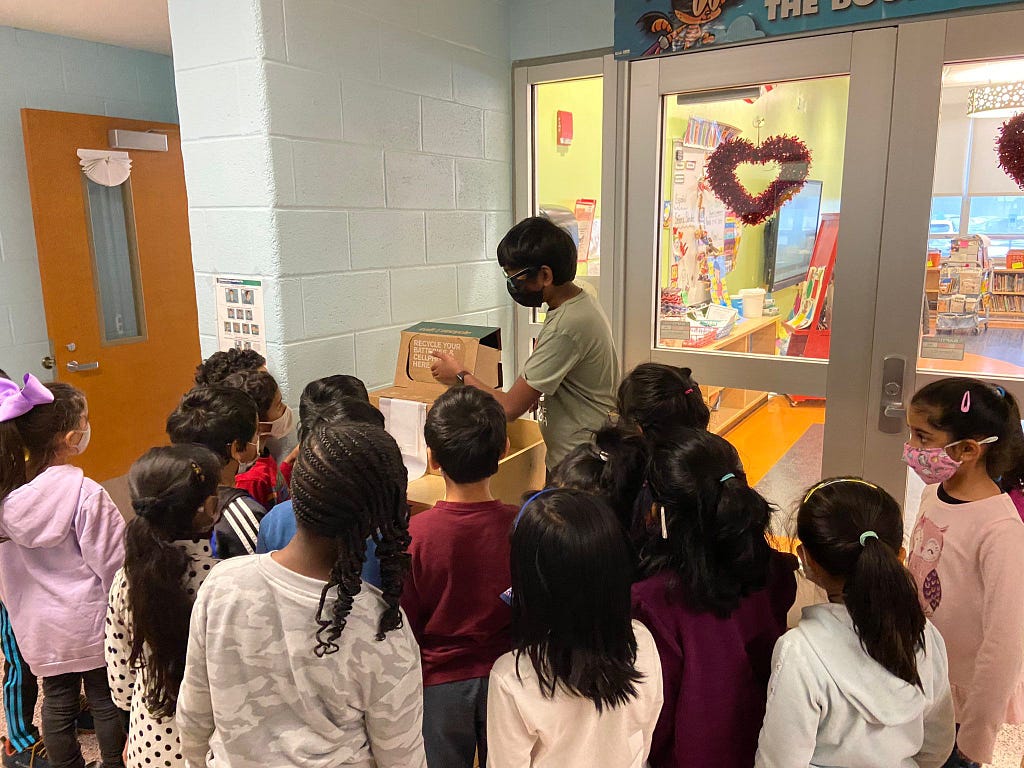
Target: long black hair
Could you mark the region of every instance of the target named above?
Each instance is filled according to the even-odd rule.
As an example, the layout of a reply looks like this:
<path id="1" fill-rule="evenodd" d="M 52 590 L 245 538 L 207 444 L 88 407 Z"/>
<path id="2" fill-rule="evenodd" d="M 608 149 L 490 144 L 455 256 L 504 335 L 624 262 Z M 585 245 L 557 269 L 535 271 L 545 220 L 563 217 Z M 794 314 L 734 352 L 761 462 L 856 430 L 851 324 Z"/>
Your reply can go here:
<path id="1" fill-rule="evenodd" d="M 640 431 L 654 441 L 678 428 L 707 429 L 710 422 L 710 411 L 704 400 L 698 383 L 693 379 L 691 369 L 655 363 L 644 363 L 633 369 L 621 382 L 617 394 L 617 410 L 621 421 L 626 428 Z"/>
<path id="2" fill-rule="evenodd" d="M 209 497 L 216 494 L 221 467 L 220 457 L 200 445 L 174 445 L 151 449 L 132 465 L 128 477 L 132 506 L 138 516 L 129 523 L 126 531 L 124 568 L 128 589 L 128 604 L 131 614 L 131 667 L 142 670 L 146 685 L 144 691 L 136 690 L 135 695 L 143 695 L 147 708 L 155 717 L 168 718 L 174 715 L 178 693 L 184 674 L 190 619 L 195 596 L 188 591 L 187 576 L 193 559 L 174 542 L 197 537 L 209 531 L 193 531 L 196 514 Z"/>
<path id="3" fill-rule="evenodd" d="M 381 565 L 383 596 L 387 606 L 379 621 L 377 640 L 383 640 L 387 632 L 401 627 L 402 621 L 399 604 L 403 582 L 409 566 L 408 508 L 406 498 L 407 473 L 396 441 L 380 427 L 359 422 L 319 422 L 302 442 L 292 479 L 293 506 L 298 525 L 313 535 L 337 541 L 339 555 L 322 593 L 316 617 L 318 627 L 315 654 L 321 656 L 339 651 L 337 641 L 343 631 L 355 597 L 361 589 L 360 573 L 365 560 L 366 538 L 373 537 Z M 337 592 L 330 619 L 324 616 L 327 598 L 332 588 Z"/>
<path id="4" fill-rule="evenodd" d="M 635 529 L 637 514 L 637 501 L 646 478 L 649 459 L 648 445 L 641 435 L 627 431 L 617 426 L 607 425 L 595 432 L 592 440 L 573 449 L 554 470 L 552 479 L 554 486 L 588 491 L 604 498 L 617 516 L 624 531 L 631 533 Z"/>
<path id="5" fill-rule="evenodd" d="M 518 664 L 524 654 L 536 670 L 542 692 L 551 698 L 560 685 L 571 694 L 591 700 L 599 711 L 621 705 L 637 695 L 636 684 L 643 676 L 636 670 L 637 643 L 632 627 L 630 598 L 632 567 L 629 549 L 615 516 L 604 501 L 589 492 L 558 488 L 534 496 L 525 506 L 512 536 L 511 554 L 512 600 L 512 634 Z"/>
<path id="6" fill-rule="evenodd" d="M 917 651 L 924 648 L 926 622 L 912 575 L 898 559 L 903 541 L 903 517 L 899 504 L 884 490 L 858 477 L 828 479 L 809 489 L 798 511 L 798 536 L 807 554 L 831 576 L 845 580 L 843 598 L 863 648 L 870 656 L 894 675 L 911 684 L 921 687 L 916 658 Z"/>
<path id="7" fill-rule="evenodd" d="M 985 454 L 986 468 L 992 478 L 996 479 L 1004 492 L 1024 488 L 1024 432 L 1021 425 L 1021 414 L 1015 398 L 1003 388 L 972 378 L 945 378 L 927 385 L 915 394 L 911 402 L 912 407 L 925 411 L 929 422 L 933 427 L 949 434 L 957 441 L 969 439 L 979 440 L 994 436 L 999 439 L 988 446 Z"/>
<path id="8" fill-rule="evenodd" d="M 649 483 L 655 506 L 663 509 L 666 538 L 652 537 L 643 556 L 642 569 L 649 575 L 667 570 L 675 572 L 686 600 L 694 608 L 726 618 L 739 605 L 741 598 L 764 587 L 767 582 L 772 551 L 766 539 L 772 507 L 757 491 L 750 487 L 735 448 L 720 436 L 701 430 L 677 430 L 672 438 L 654 448 Z"/>
<path id="9" fill-rule="evenodd" d="M 43 385 L 55 396 L 53 402 L 36 405 L 31 410 L 13 419 L 0 423 L 0 501 L 16 489 L 27 483 L 49 466 L 57 456 L 61 440 L 67 432 L 79 430 L 81 419 L 87 408 L 85 395 L 73 386 L 57 382 Z"/>

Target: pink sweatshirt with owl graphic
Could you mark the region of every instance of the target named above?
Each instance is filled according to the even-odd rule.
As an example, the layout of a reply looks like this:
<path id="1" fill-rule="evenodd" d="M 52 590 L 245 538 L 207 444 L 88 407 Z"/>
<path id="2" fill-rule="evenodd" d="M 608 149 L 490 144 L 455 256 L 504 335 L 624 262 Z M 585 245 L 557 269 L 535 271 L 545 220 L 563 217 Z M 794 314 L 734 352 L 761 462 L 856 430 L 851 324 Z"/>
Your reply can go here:
<path id="1" fill-rule="evenodd" d="M 928 486 L 923 495 L 920 515 L 912 536 L 909 568 L 916 579 L 923 608 L 942 635 L 948 651 L 950 681 L 960 730 L 957 739 L 959 749 L 972 760 L 991 763 L 996 736 L 1003 723 L 1024 723 L 1024 600 L 1020 599 L 1024 580 L 1024 523 L 1009 495 L 1001 494 L 981 501 L 953 504 L 942 501 L 937 494 L 937 486 Z"/>

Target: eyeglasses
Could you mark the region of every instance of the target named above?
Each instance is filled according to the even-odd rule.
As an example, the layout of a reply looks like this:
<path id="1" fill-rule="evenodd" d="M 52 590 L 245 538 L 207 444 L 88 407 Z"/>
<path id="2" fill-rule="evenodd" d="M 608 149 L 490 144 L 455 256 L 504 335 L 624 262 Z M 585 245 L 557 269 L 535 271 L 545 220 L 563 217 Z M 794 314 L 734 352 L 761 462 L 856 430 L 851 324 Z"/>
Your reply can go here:
<path id="1" fill-rule="evenodd" d="M 506 277 L 507 284 L 510 291 L 516 291 L 518 288 L 515 282 L 530 274 L 538 271 L 540 267 L 527 267 L 512 275 Z"/>

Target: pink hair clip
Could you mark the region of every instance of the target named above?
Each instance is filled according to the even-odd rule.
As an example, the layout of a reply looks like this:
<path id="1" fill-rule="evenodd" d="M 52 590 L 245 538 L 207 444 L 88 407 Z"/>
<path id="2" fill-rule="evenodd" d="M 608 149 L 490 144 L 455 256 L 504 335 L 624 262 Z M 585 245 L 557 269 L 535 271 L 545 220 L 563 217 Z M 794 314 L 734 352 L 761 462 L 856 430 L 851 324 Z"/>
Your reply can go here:
<path id="1" fill-rule="evenodd" d="M 695 389 L 691 388 L 686 389 L 684 395 L 689 395 L 693 393 Z"/>
<path id="2" fill-rule="evenodd" d="M 970 411 L 971 403 L 970 391 L 969 389 L 964 393 L 961 404 L 960 409 L 962 413 L 967 413 Z"/>

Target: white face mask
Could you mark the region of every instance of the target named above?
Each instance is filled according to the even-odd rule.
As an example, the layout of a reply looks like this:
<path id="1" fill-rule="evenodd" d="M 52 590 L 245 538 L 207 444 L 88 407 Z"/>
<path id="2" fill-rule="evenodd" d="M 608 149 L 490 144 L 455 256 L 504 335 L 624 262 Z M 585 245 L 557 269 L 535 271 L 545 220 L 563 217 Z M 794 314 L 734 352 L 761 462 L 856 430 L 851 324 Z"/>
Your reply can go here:
<path id="1" fill-rule="evenodd" d="M 88 446 L 91 438 L 91 423 L 87 423 L 87 427 L 83 430 L 74 431 L 83 435 L 77 444 L 78 445 L 72 446 L 72 455 L 80 455 L 84 453 Z"/>
<path id="2" fill-rule="evenodd" d="M 256 447 L 256 451 L 252 460 L 247 462 L 243 462 L 238 458 L 239 466 L 236 475 L 246 473 L 254 466 L 260 455 L 260 448 L 257 435 L 257 442 L 249 442 L 248 445 L 252 445 Z"/>
<path id="3" fill-rule="evenodd" d="M 284 411 L 280 417 L 270 423 L 270 428 L 269 435 L 276 439 L 282 439 L 294 430 L 294 415 L 292 409 L 285 404 Z"/>

